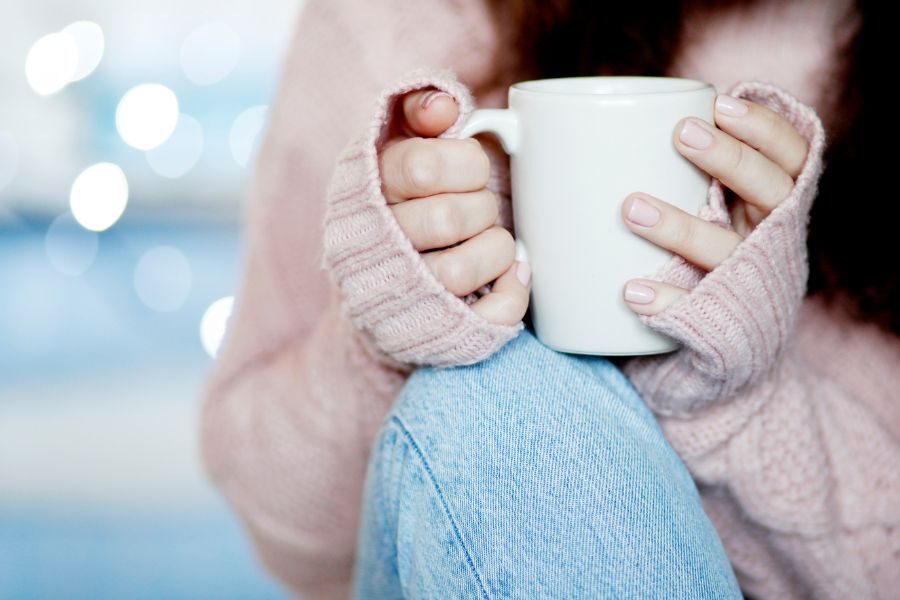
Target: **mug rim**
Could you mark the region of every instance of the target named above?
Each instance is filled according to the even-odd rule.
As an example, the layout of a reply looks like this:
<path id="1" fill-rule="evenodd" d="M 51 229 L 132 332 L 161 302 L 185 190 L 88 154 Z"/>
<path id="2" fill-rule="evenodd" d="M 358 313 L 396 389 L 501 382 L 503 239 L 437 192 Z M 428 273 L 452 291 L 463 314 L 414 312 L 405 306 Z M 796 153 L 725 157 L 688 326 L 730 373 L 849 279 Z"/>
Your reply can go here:
<path id="1" fill-rule="evenodd" d="M 518 93 L 537 96 L 567 96 L 601 98 L 625 98 L 633 96 L 653 96 L 678 95 L 706 90 L 715 87 L 710 83 L 702 80 L 677 77 L 655 76 L 576 76 L 574 77 L 565 77 L 534 79 L 516 82 L 510 85 L 510 91 L 514 90 Z M 586 80 L 663 80 L 685 84 L 685 89 L 673 89 L 658 91 L 601 92 L 557 90 L 549 89 L 528 89 L 538 84 L 546 84 L 559 82 L 582 81 Z"/>

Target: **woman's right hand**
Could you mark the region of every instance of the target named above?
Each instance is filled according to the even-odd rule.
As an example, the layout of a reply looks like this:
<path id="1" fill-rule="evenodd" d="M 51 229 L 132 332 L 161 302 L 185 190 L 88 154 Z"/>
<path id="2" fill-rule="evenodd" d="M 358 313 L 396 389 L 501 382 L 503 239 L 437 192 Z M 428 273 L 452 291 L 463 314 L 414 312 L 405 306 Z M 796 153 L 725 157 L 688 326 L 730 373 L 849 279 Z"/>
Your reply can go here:
<path id="1" fill-rule="evenodd" d="M 399 225 L 440 282 L 456 296 L 463 297 L 493 280 L 492 291 L 468 306 L 494 324 L 514 325 L 524 317 L 529 303 L 530 264 L 515 261 L 515 241 L 508 229 L 496 224 L 499 208 L 495 194 L 486 187 L 490 174 L 490 162 L 479 141 L 473 138 L 464 139 L 436 138 L 457 120 L 459 108 L 455 100 L 446 93 L 434 89 L 408 92 L 399 103 L 390 134 L 379 156 L 383 193 Z"/>

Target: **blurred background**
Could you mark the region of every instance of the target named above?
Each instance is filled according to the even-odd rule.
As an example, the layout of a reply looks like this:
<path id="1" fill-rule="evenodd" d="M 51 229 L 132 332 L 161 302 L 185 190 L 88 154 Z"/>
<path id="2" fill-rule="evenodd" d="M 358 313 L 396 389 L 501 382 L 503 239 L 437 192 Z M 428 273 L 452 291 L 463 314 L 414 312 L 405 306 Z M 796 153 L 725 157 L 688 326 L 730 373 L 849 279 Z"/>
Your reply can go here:
<path id="1" fill-rule="evenodd" d="M 201 387 L 227 323 L 240 257 L 240 218 L 255 154 L 292 29 L 302 8 L 302 0 L 215 1 L 211 0 L 43 0 L 6 0 L 0 4 L 0 325 L 0 598 L 284 598 L 284 592 L 264 574 L 232 513 L 206 479 L 200 464 L 195 433 Z"/>

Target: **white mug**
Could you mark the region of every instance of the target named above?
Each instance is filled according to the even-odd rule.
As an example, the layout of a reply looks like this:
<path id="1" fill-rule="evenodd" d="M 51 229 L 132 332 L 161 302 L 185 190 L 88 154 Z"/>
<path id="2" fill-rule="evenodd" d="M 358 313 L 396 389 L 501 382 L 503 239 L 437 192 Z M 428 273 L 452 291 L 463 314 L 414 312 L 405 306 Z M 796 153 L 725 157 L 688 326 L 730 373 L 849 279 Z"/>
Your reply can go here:
<path id="1" fill-rule="evenodd" d="M 621 204 L 630 192 L 646 192 L 695 215 L 705 202 L 711 178 L 679 153 L 673 143 L 674 127 L 682 117 L 695 116 L 713 124 L 715 88 L 707 82 L 669 77 L 614 77 L 598 76 L 519 81 L 508 88 L 508 109 L 477 109 L 472 112 L 460 131 L 460 138 L 487 131 L 495 134 L 510 157 L 512 204 L 518 260 L 528 260 L 532 266 L 531 313 L 536 338 L 557 351 L 599 355 L 642 355 L 672 351 L 677 342 L 647 327 L 624 303 L 623 286 L 628 279 L 652 276 L 672 255 L 628 230 L 621 219 Z"/>

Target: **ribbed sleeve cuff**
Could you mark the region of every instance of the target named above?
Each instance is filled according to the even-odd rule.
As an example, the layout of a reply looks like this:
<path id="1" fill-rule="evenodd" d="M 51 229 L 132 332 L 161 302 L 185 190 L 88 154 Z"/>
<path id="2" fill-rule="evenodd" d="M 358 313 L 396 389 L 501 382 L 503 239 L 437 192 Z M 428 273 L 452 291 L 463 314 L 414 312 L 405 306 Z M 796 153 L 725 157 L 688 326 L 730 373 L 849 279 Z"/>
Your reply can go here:
<path id="1" fill-rule="evenodd" d="M 523 323 L 505 325 L 491 324 L 468 306 L 479 297 L 474 293 L 463 299 L 452 294 L 434 275 L 398 224 L 389 208 L 382 192 L 378 153 L 385 141 L 396 102 L 405 92 L 432 87 L 446 91 L 458 101 L 460 109 L 458 120 L 439 137 L 455 137 L 474 108 L 471 92 L 450 69 L 416 69 L 381 92 L 370 126 L 362 137 L 347 146 L 338 158 L 328 190 L 323 225 L 323 252 L 321 266 L 341 292 L 343 313 L 362 337 L 364 345 L 380 360 L 396 368 L 411 365 L 452 366 L 476 363 L 490 356 L 523 329 Z M 478 293 L 488 293 L 487 285 Z"/>
<path id="2" fill-rule="evenodd" d="M 631 360 L 626 367 L 629 376 L 657 413 L 674 415 L 691 413 L 714 402 L 730 398 L 737 390 L 753 384 L 770 369 L 791 336 L 797 311 L 804 297 L 808 273 L 806 242 L 809 210 L 816 194 L 822 169 L 825 134 L 821 121 L 813 109 L 774 85 L 757 82 L 741 82 L 728 93 L 766 106 L 788 119 L 810 144 L 807 158 L 790 194 L 742 241 L 731 255 L 711 272 L 705 273 L 676 255 L 656 275 L 656 279 L 692 290 L 660 313 L 641 318 L 651 327 L 680 341 L 684 347 L 671 354 Z M 727 227 L 731 226 L 722 184 L 714 179 L 709 190 L 708 203 L 701 212 L 701 217 Z"/>

